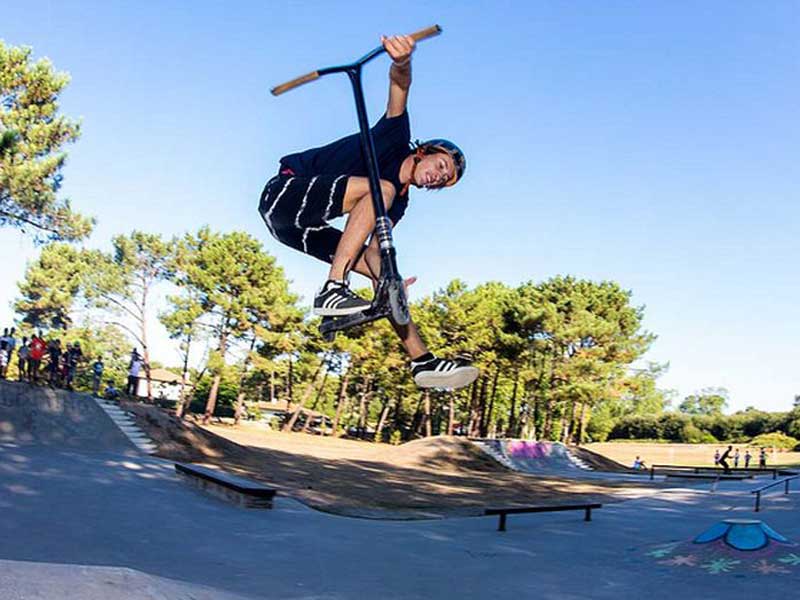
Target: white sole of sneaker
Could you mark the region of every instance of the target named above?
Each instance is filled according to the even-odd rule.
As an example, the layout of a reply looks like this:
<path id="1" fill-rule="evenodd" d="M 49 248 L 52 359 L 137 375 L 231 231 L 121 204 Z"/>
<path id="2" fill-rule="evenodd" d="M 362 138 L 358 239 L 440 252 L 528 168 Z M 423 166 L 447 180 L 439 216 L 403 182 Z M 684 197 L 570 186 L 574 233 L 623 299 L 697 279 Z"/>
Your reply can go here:
<path id="1" fill-rule="evenodd" d="M 321 316 L 335 317 L 336 316 L 344 316 L 362 312 L 371 306 L 367 306 L 365 307 L 356 307 L 336 309 L 330 308 L 314 308 L 312 312 L 314 315 Z"/>
<path id="2" fill-rule="evenodd" d="M 417 374 L 414 379 L 417 386 L 421 388 L 439 388 L 456 389 L 464 387 L 470 384 L 476 380 L 480 373 L 478 368 L 471 366 L 463 366 L 455 369 L 446 374 L 431 372 L 422 372 Z"/>

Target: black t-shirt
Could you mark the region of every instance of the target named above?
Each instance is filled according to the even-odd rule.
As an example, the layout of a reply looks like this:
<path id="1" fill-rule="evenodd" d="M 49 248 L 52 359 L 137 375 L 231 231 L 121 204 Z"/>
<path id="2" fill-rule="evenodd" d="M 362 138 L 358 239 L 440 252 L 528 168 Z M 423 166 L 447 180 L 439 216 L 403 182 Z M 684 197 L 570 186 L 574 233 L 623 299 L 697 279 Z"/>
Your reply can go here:
<path id="1" fill-rule="evenodd" d="M 400 165 L 410 155 L 410 128 L 408 112 L 404 111 L 401 115 L 389 119 L 385 114 L 371 129 L 381 179 L 388 180 L 395 186 L 396 196 L 390 209 L 388 215 L 395 225 L 400 220 L 405 212 L 408 202 L 408 194 L 399 195 L 403 187 L 399 180 Z M 360 140 L 360 135 L 357 133 L 338 140 L 322 147 L 310 149 L 303 152 L 287 155 L 280 160 L 281 167 L 291 169 L 297 176 L 310 177 L 317 175 L 338 175 L 343 174 L 366 177 L 367 173 Z"/>

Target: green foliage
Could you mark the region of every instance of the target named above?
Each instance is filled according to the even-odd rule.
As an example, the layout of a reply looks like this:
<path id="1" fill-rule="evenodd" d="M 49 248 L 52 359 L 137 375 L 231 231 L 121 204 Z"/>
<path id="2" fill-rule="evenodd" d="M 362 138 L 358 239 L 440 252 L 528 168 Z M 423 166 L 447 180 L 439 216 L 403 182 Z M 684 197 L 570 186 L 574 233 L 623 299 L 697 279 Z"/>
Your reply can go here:
<path id="1" fill-rule="evenodd" d="M 690 417 L 679 413 L 666 413 L 660 416 L 648 415 L 638 415 L 621 418 L 615 425 L 610 434 L 608 439 L 660 439 L 678 443 L 712 443 L 718 440 L 708 432 L 702 430 L 695 425 Z"/>
<path id="2" fill-rule="evenodd" d="M 695 415 L 721 415 L 724 409 L 727 405 L 728 397 L 728 392 L 723 388 L 707 388 L 696 394 L 686 397 L 679 407 L 680 411 L 686 414 Z"/>
<path id="3" fill-rule="evenodd" d="M 752 439 L 750 444 L 758 447 L 775 448 L 783 450 L 794 450 L 798 445 L 798 439 L 779 432 L 774 432 L 772 433 L 759 435 Z"/>
<path id="4" fill-rule="evenodd" d="M 706 444 L 718 442 L 718 439 L 708 432 L 700 429 L 691 423 L 686 423 L 681 432 L 682 442 L 692 444 Z"/>
<path id="5" fill-rule="evenodd" d="M 216 407 L 214 413 L 217 416 L 234 416 L 235 405 L 238 396 L 239 384 L 239 376 L 237 370 L 232 367 L 227 367 L 222 370 L 221 377 L 216 399 Z M 213 382 L 213 377 L 207 376 L 201 379 L 197 384 L 194 391 L 194 395 L 189 409 L 193 412 L 201 413 L 205 411 L 206 406 Z"/>
<path id="6" fill-rule="evenodd" d="M 72 321 L 70 314 L 83 287 L 85 277 L 91 263 L 84 252 L 65 243 L 53 243 L 43 248 L 38 259 L 27 266 L 24 281 L 17 283 L 21 296 L 15 301 L 14 310 L 22 316 L 22 322 L 35 328 L 54 329 L 65 329 L 71 325 Z"/>
<path id="7" fill-rule="evenodd" d="M 30 48 L 9 46 L 0 41 L 0 225 L 10 226 L 32 234 L 37 241 L 52 240 L 79 240 L 89 235 L 95 221 L 72 211 L 69 199 L 57 199 L 57 193 L 61 186 L 62 176 L 61 171 L 67 156 L 62 146 L 77 140 L 80 134 L 80 124 L 59 114 L 58 97 L 69 82 L 68 74 L 56 72 L 48 59 L 32 61 Z"/>

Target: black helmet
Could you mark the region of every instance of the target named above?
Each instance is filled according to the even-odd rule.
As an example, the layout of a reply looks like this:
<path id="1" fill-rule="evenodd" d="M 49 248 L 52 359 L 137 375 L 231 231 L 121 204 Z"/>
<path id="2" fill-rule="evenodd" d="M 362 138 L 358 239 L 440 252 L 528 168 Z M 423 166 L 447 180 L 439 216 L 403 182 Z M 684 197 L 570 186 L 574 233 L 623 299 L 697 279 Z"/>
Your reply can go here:
<path id="1" fill-rule="evenodd" d="M 446 153 L 450 155 L 454 162 L 455 168 L 454 176 L 445 184 L 445 188 L 451 186 L 461 179 L 466 169 L 466 160 L 463 152 L 458 146 L 449 140 L 437 138 L 418 143 L 418 148 L 425 154 L 430 154 L 438 152 Z"/>

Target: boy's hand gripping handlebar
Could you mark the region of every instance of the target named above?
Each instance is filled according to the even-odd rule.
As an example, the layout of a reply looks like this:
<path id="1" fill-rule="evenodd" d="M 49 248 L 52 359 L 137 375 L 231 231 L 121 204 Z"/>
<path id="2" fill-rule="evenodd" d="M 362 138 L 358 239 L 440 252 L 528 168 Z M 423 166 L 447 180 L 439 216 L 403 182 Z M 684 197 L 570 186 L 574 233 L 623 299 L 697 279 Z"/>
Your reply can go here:
<path id="1" fill-rule="evenodd" d="M 320 69 L 293 79 L 285 83 L 278 85 L 271 89 L 271 93 L 276 96 L 284 93 L 301 85 L 311 82 L 328 73 L 343 70 L 340 68 L 335 67 L 330 69 Z M 442 28 L 438 25 L 434 25 L 411 34 L 409 35 L 416 41 L 420 41 L 437 35 L 442 32 Z M 385 52 L 385 48 L 381 45 L 366 55 L 355 64 L 364 63 L 378 55 Z"/>

